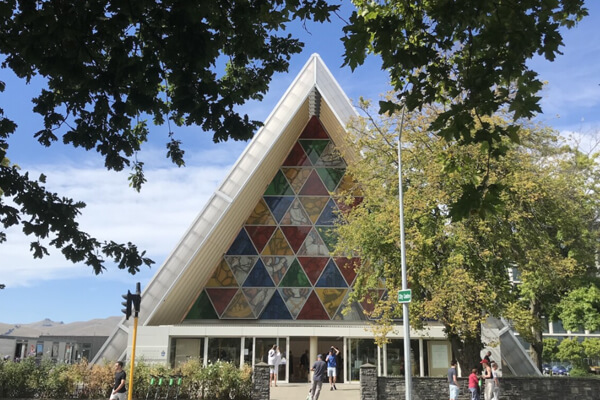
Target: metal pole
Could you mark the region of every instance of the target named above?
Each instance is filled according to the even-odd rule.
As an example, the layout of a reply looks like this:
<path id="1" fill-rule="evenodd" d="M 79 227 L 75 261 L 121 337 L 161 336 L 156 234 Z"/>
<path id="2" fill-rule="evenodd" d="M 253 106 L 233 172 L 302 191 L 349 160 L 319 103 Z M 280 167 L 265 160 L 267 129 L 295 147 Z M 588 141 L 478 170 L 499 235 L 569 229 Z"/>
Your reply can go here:
<path id="1" fill-rule="evenodd" d="M 130 369 L 128 391 L 128 400 L 132 400 L 133 385 L 134 377 L 135 356 L 136 346 L 137 331 L 138 321 L 138 315 L 140 306 L 141 286 L 139 282 L 136 285 L 136 294 L 138 300 L 133 304 L 134 310 L 134 323 L 133 328 L 132 349 L 130 361 Z"/>
<path id="2" fill-rule="evenodd" d="M 405 237 L 404 226 L 403 203 L 402 172 L 401 143 L 405 111 L 405 107 L 403 105 L 398 143 L 398 167 L 399 189 L 399 213 L 401 252 L 402 289 L 403 290 L 408 289 L 405 253 Z M 404 341 L 404 356 L 405 366 L 404 370 L 405 378 L 405 400 L 412 400 L 412 384 L 410 352 L 410 335 L 409 312 L 409 303 L 403 303 L 403 319 Z"/>

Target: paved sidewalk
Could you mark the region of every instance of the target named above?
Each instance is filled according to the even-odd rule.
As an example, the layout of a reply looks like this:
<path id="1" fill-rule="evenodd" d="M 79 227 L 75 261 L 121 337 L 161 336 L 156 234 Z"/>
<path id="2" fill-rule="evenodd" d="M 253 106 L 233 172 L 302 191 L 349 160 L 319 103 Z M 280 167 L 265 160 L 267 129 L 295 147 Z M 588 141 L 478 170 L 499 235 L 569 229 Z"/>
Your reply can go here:
<path id="1" fill-rule="evenodd" d="M 270 400 L 306 400 L 307 395 L 310 387 L 310 383 L 293 383 L 285 384 L 286 383 L 270 388 Z M 318 400 L 360 400 L 360 389 L 359 384 L 336 384 L 337 390 L 331 391 L 329 383 L 323 383 L 322 389 Z"/>

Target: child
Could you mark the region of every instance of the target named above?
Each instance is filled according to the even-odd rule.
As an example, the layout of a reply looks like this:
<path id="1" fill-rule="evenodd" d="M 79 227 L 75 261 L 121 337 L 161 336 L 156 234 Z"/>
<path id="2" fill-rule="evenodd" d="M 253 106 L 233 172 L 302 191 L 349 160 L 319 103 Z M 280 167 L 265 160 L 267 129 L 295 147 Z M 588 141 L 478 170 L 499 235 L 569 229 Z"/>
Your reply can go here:
<path id="1" fill-rule="evenodd" d="M 477 374 L 477 369 L 473 368 L 471 373 L 469 376 L 469 382 L 468 386 L 469 390 L 471 393 L 471 400 L 477 400 L 480 398 L 479 393 L 479 377 Z"/>

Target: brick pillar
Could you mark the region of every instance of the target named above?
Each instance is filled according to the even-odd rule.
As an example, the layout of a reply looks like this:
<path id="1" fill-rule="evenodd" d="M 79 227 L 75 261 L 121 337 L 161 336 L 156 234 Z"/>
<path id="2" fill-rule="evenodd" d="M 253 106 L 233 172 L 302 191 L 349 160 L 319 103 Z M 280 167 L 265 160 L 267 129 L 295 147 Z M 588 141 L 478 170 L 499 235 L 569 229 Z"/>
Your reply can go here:
<path id="1" fill-rule="evenodd" d="M 376 366 L 368 363 L 365 363 L 360 368 L 360 400 L 378 400 L 377 385 L 377 375 Z"/>
<path id="2" fill-rule="evenodd" d="M 252 399 L 255 400 L 270 400 L 270 387 L 269 383 L 270 373 L 270 369 L 269 365 L 263 362 L 255 364 L 253 372 Z"/>

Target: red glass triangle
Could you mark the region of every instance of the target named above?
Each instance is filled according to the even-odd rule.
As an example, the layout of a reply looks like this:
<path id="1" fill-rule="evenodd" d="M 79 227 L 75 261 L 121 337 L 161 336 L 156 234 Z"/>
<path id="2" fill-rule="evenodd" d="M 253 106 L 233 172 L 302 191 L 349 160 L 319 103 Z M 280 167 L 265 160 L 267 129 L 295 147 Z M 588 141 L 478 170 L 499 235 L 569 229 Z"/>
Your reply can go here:
<path id="1" fill-rule="evenodd" d="M 360 258 L 357 257 L 353 258 L 338 257 L 340 258 L 334 258 L 334 260 L 349 286 L 351 286 L 357 274 L 354 268 L 358 268 L 360 265 Z"/>
<path id="2" fill-rule="evenodd" d="M 300 137 L 302 139 L 329 139 L 329 137 L 317 116 L 312 116 L 302 133 Z"/>
<path id="3" fill-rule="evenodd" d="M 369 314 L 373 312 L 376 304 L 384 293 L 386 291 L 379 289 L 381 290 L 372 290 L 368 293 L 365 296 L 364 300 L 360 303 L 364 310 Z"/>
<path id="4" fill-rule="evenodd" d="M 329 194 L 328 190 L 322 182 L 316 170 L 313 170 L 311 174 L 302 188 L 299 195 L 306 196 L 328 196 Z"/>
<path id="5" fill-rule="evenodd" d="M 281 166 L 312 166 L 311 162 L 304 150 L 300 144 L 300 143 L 296 142 L 286 159 Z"/>
<path id="6" fill-rule="evenodd" d="M 268 242 L 272 235 L 272 234 L 276 227 L 274 226 L 246 226 L 245 228 L 249 235 L 258 252 L 260 253 Z"/>
<path id="7" fill-rule="evenodd" d="M 296 253 L 304 241 L 306 237 L 312 228 L 311 226 L 282 226 L 281 229 L 288 241 L 294 252 Z"/>
<path id="8" fill-rule="evenodd" d="M 312 284 L 315 285 L 318 279 L 330 259 L 327 257 L 297 257 L 298 260 Z"/>
<path id="9" fill-rule="evenodd" d="M 341 212 L 345 214 L 349 213 L 352 209 L 358 205 L 363 201 L 363 197 L 355 197 L 354 196 L 352 204 L 347 204 L 339 198 L 335 199 L 336 204 Z"/>
<path id="10" fill-rule="evenodd" d="M 211 288 L 207 288 L 206 291 L 213 304 L 215 309 L 219 316 L 221 315 L 229 304 L 231 300 L 237 292 L 237 288 L 233 289 Z"/>
<path id="11" fill-rule="evenodd" d="M 329 320 L 330 318 L 328 314 L 324 308 L 314 290 L 310 295 L 296 319 L 299 320 Z"/>

